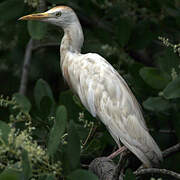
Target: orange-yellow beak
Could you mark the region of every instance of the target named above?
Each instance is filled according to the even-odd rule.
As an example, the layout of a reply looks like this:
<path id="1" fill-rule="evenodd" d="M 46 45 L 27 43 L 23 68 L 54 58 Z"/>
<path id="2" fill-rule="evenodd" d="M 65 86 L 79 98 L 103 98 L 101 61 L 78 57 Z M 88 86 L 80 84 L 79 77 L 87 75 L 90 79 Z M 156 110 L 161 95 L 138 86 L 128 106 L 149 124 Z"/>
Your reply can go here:
<path id="1" fill-rule="evenodd" d="M 27 15 L 20 18 L 17 20 L 39 20 L 44 19 L 50 17 L 50 14 L 49 14 L 45 12 L 46 13 L 40 13 Z"/>

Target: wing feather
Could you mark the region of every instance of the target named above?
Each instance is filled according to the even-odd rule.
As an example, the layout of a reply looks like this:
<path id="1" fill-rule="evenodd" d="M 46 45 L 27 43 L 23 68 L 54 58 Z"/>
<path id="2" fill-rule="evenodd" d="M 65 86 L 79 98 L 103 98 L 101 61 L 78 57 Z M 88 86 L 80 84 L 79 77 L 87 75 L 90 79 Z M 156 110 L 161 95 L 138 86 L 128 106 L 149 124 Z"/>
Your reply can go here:
<path id="1" fill-rule="evenodd" d="M 132 93 L 130 89 L 124 80 L 110 64 L 103 58 L 97 54 L 93 53 L 89 53 L 84 55 L 79 56 L 76 60 L 73 59 L 75 65 L 71 65 L 68 69 L 68 77 L 74 90 L 79 96 L 83 104 L 94 117 L 97 116 L 105 124 L 115 141 L 120 146 L 119 140 L 128 148 L 147 166 L 151 166 L 159 163 L 162 159 L 162 154 L 159 148 L 149 133 L 146 126 L 140 107 L 136 99 Z"/>

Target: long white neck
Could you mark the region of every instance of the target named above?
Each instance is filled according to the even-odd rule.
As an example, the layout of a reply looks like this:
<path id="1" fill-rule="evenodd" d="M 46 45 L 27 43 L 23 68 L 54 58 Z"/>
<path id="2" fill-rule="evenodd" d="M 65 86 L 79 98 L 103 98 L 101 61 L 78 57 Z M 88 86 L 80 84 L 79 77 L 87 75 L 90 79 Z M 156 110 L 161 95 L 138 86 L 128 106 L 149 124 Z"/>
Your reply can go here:
<path id="1" fill-rule="evenodd" d="M 81 26 L 78 19 L 74 23 L 70 24 L 63 28 L 64 32 L 64 35 L 62 39 L 60 49 L 61 57 L 61 61 L 63 61 L 64 60 L 66 55 L 68 52 L 79 53 L 81 52 L 81 48 L 83 44 L 84 38 Z"/>

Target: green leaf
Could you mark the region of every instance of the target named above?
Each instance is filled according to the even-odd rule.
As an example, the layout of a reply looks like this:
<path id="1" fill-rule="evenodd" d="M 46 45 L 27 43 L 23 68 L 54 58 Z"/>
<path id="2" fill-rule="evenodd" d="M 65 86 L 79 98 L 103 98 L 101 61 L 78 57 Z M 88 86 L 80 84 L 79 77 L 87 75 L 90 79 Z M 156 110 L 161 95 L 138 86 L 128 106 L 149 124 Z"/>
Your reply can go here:
<path id="1" fill-rule="evenodd" d="M 66 106 L 67 107 L 68 115 L 69 119 L 78 119 L 79 115 L 79 112 L 82 111 L 79 107 L 75 102 L 73 98 L 73 94 L 74 95 L 71 90 L 67 90 L 69 91 L 65 91 L 61 93 L 59 99 L 59 103 Z"/>
<path id="2" fill-rule="evenodd" d="M 67 153 L 71 170 L 75 170 L 78 166 L 79 168 L 80 162 L 80 140 L 76 129 L 75 126 L 74 122 L 71 120 L 69 124 L 68 131 L 68 138 Z"/>
<path id="3" fill-rule="evenodd" d="M 24 112 L 29 112 L 31 109 L 31 104 L 27 97 L 24 96 L 18 93 L 15 93 L 13 96 L 15 99 L 17 103 Z"/>
<path id="4" fill-rule="evenodd" d="M 150 92 L 148 92 L 152 89 L 150 88 L 149 87 L 141 77 L 139 73 L 138 73 L 143 66 L 142 64 L 138 63 L 134 63 L 130 64 L 128 69 L 129 73 L 123 77 L 125 78 L 125 79 L 132 88 L 133 86 L 133 91 L 136 95 L 137 96 L 141 97 L 142 99 L 143 97 L 144 96 L 148 96 Z"/>
<path id="5" fill-rule="evenodd" d="M 52 103 L 52 99 L 51 101 L 50 97 L 46 96 L 44 96 L 40 102 L 40 107 L 41 115 L 44 117 L 48 117 L 48 116 L 51 112 L 51 108 L 53 104 Z"/>
<path id="6" fill-rule="evenodd" d="M 120 18 L 118 19 L 117 30 L 117 36 L 116 34 L 119 44 L 121 45 L 119 46 L 124 46 L 128 43 L 131 33 L 132 26 L 132 22 L 127 18 Z"/>
<path id="7" fill-rule="evenodd" d="M 132 171 L 133 170 L 127 169 L 125 175 L 124 180 L 136 180 L 136 178 Z"/>
<path id="8" fill-rule="evenodd" d="M 20 178 L 19 173 L 16 172 L 16 171 L 8 169 L 9 170 L 4 170 L 0 175 L 0 180 L 19 180 Z"/>
<path id="9" fill-rule="evenodd" d="M 52 175 L 48 175 L 46 179 L 44 180 L 56 180 L 56 178 Z"/>
<path id="10" fill-rule="evenodd" d="M 30 35 L 33 39 L 37 39 L 38 40 L 43 39 L 46 34 L 47 30 L 47 24 L 42 22 L 36 21 L 28 21 L 28 31 Z"/>
<path id="11" fill-rule="evenodd" d="M 41 101 L 43 98 L 44 97 L 46 96 L 50 98 L 53 104 L 55 104 L 55 103 L 54 99 L 53 94 L 50 87 L 49 86 L 47 82 L 42 79 L 39 79 L 36 84 L 34 90 L 34 95 L 36 104 L 39 109 L 40 109 L 40 105 Z"/>
<path id="12" fill-rule="evenodd" d="M 153 111 L 158 111 L 156 112 L 160 111 L 164 111 L 170 108 L 171 106 L 169 102 L 169 101 L 166 100 L 161 97 L 151 97 L 149 98 L 145 101 L 143 103 L 143 107 L 148 110 Z"/>
<path id="13" fill-rule="evenodd" d="M 139 74 L 140 72 L 140 75 L 145 82 L 150 86 L 155 89 L 161 89 L 165 88 L 169 81 L 170 81 L 170 77 L 166 74 L 162 72 L 156 68 L 148 67 L 143 67 L 142 69 L 141 67 Z"/>
<path id="14" fill-rule="evenodd" d="M 32 175 L 32 170 L 28 157 L 28 152 L 27 151 L 23 149 L 22 154 L 22 175 L 21 176 L 23 180 L 29 179 Z"/>
<path id="15" fill-rule="evenodd" d="M 164 89 L 163 94 L 165 98 L 170 99 L 179 98 L 180 96 L 180 76 L 178 77 L 167 85 L 168 86 Z"/>
<path id="16" fill-rule="evenodd" d="M 163 72 L 167 73 L 171 76 L 172 70 L 174 67 L 174 70 L 178 73 L 180 73 L 180 67 L 179 69 L 180 62 L 179 57 L 174 53 L 172 49 L 166 49 L 166 51 L 162 54 L 157 57 L 158 64 L 160 68 Z"/>
<path id="17" fill-rule="evenodd" d="M 68 176 L 68 180 L 98 180 L 98 177 L 91 172 L 86 170 L 79 169 L 75 171 L 74 171 Z"/>
<path id="18" fill-rule="evenodd" d="M 0 4 L 0 10 L 1 14 L 0 19 L 2 21 L 7 21 L 15 19 L 17 19 L 21 16 L 24 9 L 24 2 L 21 0 L 7 0 L 1 3 Z"/>
<path id="19" fill-rule="evenodd" d="M 5 143 L 8 144 L 8 136 L 10 132 L 10 128 L 5 122 L 1 121 L 0 122 L 0 136 Z"/>
<path id="20" fill-rule="evenodd" d="M 48 152 L 51 157 L 57 150 L 60 142 L 60 139 L 64 132 L 66 127 L 67 119 L 67 111 L 65 107 L 65 106 L 60 105 L 62 106 L 60 106 L 58 107 L 56 113 L 56 117 L 55 122 L 50 132 L 50 134 L 48 144 Z"/>

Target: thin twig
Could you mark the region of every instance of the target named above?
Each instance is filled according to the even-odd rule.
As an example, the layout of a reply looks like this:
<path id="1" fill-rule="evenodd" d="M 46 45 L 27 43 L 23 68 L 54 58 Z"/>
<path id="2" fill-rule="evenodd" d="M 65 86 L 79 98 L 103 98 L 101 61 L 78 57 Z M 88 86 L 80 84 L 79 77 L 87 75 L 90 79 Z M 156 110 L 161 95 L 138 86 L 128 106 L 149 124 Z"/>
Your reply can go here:
<path id="1" fill-rule="evenodd" d="M 83 145 L 84 147 L 87 143 L 92 133 L 92 131 L 94 127 L 94 123 L 93 122 L 89 132 L 87 137 L 84 143 L 81 144 Z"/>
<path id="2" fill-rule="evenodd" d="M 26 93 L 28 78 L 29 70 L 30 66 L 30 62 L 32 53 L 33 42 L 33 39 L 31 38 L 28 43 L 26 49 L 24 58 L 24 62 L 22 70 L 22 74 L 21 79 L 19 92 L 20 94 L 25 95 Z"/>
<path id="3" fill-rule="evenodd" d="M 160 176 L 164 175 L 172 177 L 178 179 L 180 179 L 180 174 L 177 173 L 169 170 L 163 169 L 151 168 L 147 168 L 149 169 L 141 169 L 137 171 L 136 171 L 133 173 L 137 176 L 140 176 L 148 174 L 153 174 L 162 175 Z"/>

